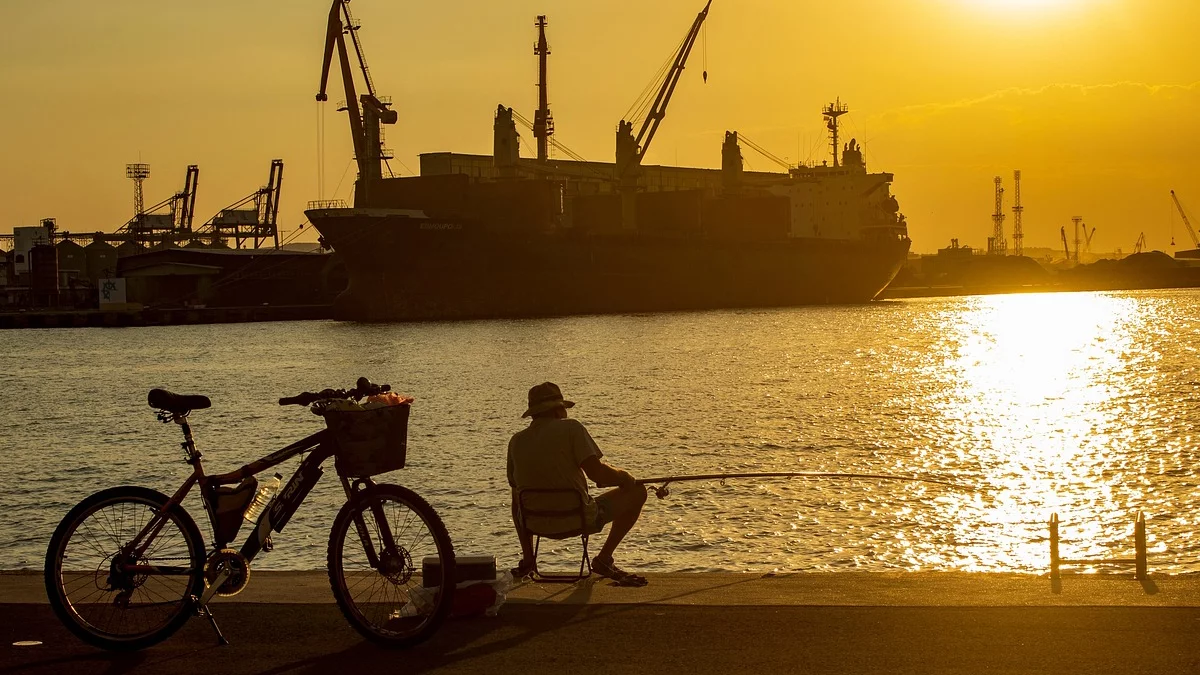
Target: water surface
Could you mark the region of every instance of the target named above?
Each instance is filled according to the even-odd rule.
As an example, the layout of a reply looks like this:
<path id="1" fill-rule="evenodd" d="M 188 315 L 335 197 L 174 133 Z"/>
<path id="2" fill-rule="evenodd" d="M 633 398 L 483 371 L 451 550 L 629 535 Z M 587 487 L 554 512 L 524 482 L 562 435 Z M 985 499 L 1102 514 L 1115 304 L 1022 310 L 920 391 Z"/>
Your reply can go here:
<path id="1" fill-rule="evenodd" d="M 186 477 L 176 426 L 158 424 L 144 399 L 152 386 L 211 396 L 214 408 L 192 414 L 194 430 L 209 472 L 227 471 L 317 429 L 323 422 L 302 408 L 276 406 L 277 397 L 330 386 L 348 386 L 361 374 L 415 396 L 407 468 L 386 478 L 415 488 L 442 513 L 460 554 L 487 553 L 515 563 L 504 455 L 508 437 L 521 427 L 526 388 L 545 379 L 560 383 L 611 462 L 638 475 L 801 470 L 950 475 L 968 488 L 874 481 L 738 480 L 675 484 L 667 501 L 650 500 L 640 523 L 620 552 L 620 563 L 649 571 L 916 570 L 1044 571 L 1047 564 L 1046 520 L 1055 512 L 1063 521 L 1063 556 L 1130 556 L 1135 512 L 1146 512 L 1153 571 L 1198 572 L 1196 459 L 1200 451 L 1200 291 L 1157 291 L 994 296 L 879 302 L 870 305 L 504 321 L 375 325 L 311 322 L 116 329 L 25 330 L 0 332 L 0 477 L 0 568 L 39 568 L 53 526 L 81 497 L 111 484 L 143 484 L 169 493 Z M 344 497 L 330 467 L 327 476 L 255 568 L 314 569 L 323 567 L 329 526 Z M 194 499 L 187 507 L 205 530 L 203 509 Z"/>

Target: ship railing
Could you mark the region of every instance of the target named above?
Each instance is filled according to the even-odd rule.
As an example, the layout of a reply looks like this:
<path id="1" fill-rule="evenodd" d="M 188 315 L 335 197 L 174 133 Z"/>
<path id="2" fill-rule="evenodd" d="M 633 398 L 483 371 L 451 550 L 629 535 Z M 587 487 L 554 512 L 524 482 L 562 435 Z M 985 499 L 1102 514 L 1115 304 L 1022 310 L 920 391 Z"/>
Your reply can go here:
<path id="1" fill-rule="evenodd" d="M 348 208 L 347 201 L 340 199 L 333 199 L 329 200 L 312 200 L 307 203 L 307 209 L 311 210 L 322 209 L 341 209 Z"/>

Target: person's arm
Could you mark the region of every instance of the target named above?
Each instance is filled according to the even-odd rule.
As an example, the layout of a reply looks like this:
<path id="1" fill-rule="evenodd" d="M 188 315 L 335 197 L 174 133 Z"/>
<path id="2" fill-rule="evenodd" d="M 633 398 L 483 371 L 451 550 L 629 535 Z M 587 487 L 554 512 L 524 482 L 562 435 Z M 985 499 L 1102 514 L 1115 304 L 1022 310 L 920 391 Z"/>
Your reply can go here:
<path id="1" fill-rule="evenodd" d="M 586 476 L 600 487 L 629 487 L 635 485 L 635 479 L 629 472 L 609 466 L 594 455 L 585 458 L 580 465 Z"/>

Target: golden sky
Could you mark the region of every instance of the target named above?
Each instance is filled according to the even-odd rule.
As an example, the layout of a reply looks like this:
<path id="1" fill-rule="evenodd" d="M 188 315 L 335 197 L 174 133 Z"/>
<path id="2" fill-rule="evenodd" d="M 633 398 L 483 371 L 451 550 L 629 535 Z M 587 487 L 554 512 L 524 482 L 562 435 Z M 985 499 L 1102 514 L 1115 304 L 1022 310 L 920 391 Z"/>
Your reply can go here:
<path id="1" fill-rule="evenodd" d="M 722 132 L 736 129 L 788 160 L 826 158 L 820 107 L 838 96 L 851 107 L 844 130 L 864 143 L 869 169 L 895 173 L 894 187 L 917 251 L 932 251 L 954 238 L 981 247 L 991 230 L 992 176 L 1004 176 L 1010 208 L 1012 169 L 1023 170 L 1026 246 L 1059 246 L 1058 229 L 1077 214 L 1097 228 L 1093 251 L 1129 250 L 1142 230 L 1152 248 L 1167 249 L 1172 219 L 1168 191 L 1174 188 L 1200 219 L 1200 1 L 1176 0 L 714 0 L 705 41 L 699 43 L 645 162 L 719 167 Z M 196 225 L 265 183 L 271 158 L 286 160 L 281 226 L 291 230 L 303 221 L 303 206 L 321 192 L 317 184 L 318 78 L 328 0 L 210 0 L 206 2 L 43 0 L 36 3 L 0 2 L 0 83 L 6 99 L 0 110 L 0 233 L 51 216 L 70 231 L 114 230 L 132 215 L 132 190 L 123 165 L 141 160 L 152 165 L 145 201 L 155 203 L 181 188 L 186 164 L 201 166 Z M 552 49 L 550 95 L 559 140 L 589 158 L 612 161 L 615 125 L 683 35 L 702 1 L 465 0 L 443 3 L 357 0 L 350 5 L 364 25 L 361 34 L 378 91 L 394 98 L 401 120 L 387 131 L 397 173 L 412 174 L 421 151 L 491 152 L 491 118 L 498 102 L 531 116 L 536 103 L 533 17 L 546 12 Z M 326 197 L 348 197 L 353 175 L 346 118 L 333 109 L 340 85 L 335 78 L 324 116 Z M 745 148 L 748 169 L 773 170 L 774 165 Z M 1187 241 L 1175 217 L 1175 239 Z M 706 58 L 709 84 L 699 79 Z"/>

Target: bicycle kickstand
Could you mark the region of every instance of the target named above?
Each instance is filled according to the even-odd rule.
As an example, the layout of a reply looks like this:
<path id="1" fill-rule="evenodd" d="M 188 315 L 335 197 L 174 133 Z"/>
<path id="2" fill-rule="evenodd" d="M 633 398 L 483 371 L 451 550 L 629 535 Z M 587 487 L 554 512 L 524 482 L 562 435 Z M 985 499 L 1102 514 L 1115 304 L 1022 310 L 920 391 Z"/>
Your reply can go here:
<path id="1" fill-rule="evenodd" d="M 207 618 L 217 636 L 219 646 L 225 646 L 230 644 L 228 640 L 225 638 L 216 621 L 213 613 L 208 605 L 204 605 L 197 610 L 199 614 Z"/>

